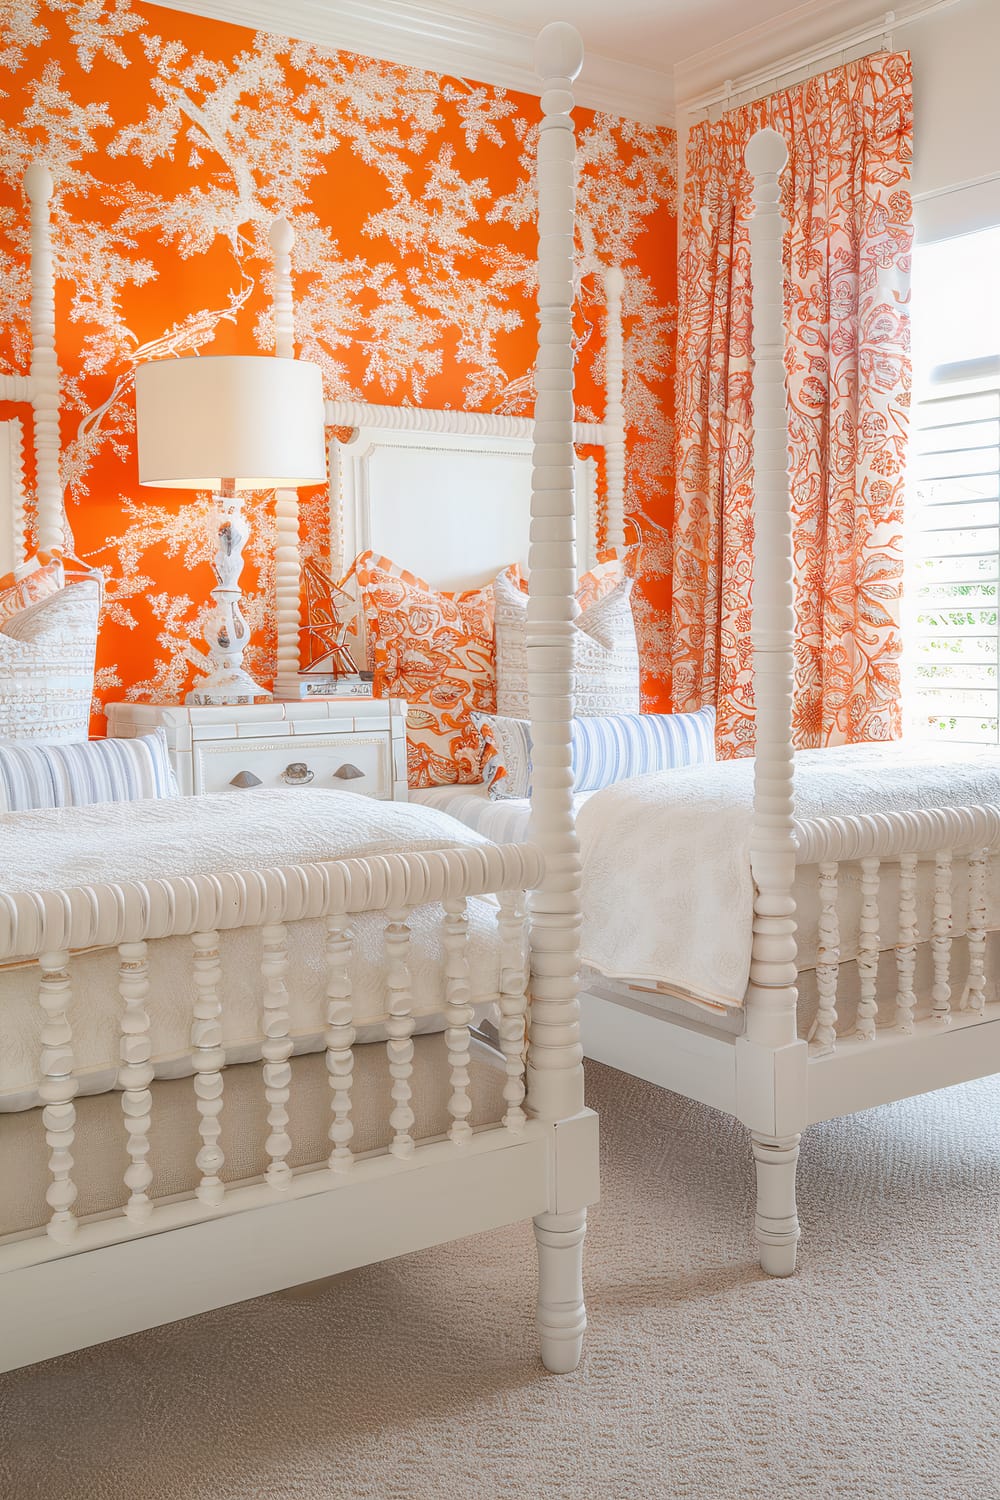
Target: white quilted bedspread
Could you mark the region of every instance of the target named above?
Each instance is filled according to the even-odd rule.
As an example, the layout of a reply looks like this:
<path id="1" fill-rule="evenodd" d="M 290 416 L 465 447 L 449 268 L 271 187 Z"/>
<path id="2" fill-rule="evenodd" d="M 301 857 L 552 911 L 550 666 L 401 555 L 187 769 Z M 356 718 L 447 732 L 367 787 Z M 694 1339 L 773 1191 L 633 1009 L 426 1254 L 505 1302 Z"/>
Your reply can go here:
<path id="1" fill-rule="evenodd" d="M 316 789 L 262 790 L 257 792 L 0 815 L 0 893 L 266 867 L 335 858 L 463 847 L 487 841 L 434 809 Z M 120 1013 L 116 951 L 100 950 L 73 956 L 70 1019 L 82 1093 L 113 1088 L 118 1059 Z M 37 1000 L 38 967 L 23 964 L 0 969 L 0 1112 L 36 1104 L 42 1013 Z M 189 1073 L 192 994 L 189 938 L 177 937 L 150 943 L 151 1035 L 157 1077 Z M 230 1063 L 260 1057 L 260 933 L 252 929 L 222 933 L 224 1043 Z M 322 1047 L 326 1008 L 323 922 L 289 923 L 291 1029 L 298 1053 Z M 438 908 L 420 908 L 412 918 L 411 976 L 418 1033 L 442 1029 L 443 962 Z M 355 1011 L 359 1042 L 382 1039 L 385 1007 L 380 915 L 370 914 L 356 918 Z M 487 902 L 470 901 L 470 962 L 473 1002 L 482 1007 L 497 996 L 499 955 L 494 911 Z"/>
<path id="2" fill-rule="evenodd" d="M 18 892 L 104 882 L 117 882 L 230 871 L 346 857 L 455 848 L 487 842 L 483 837 L 431 808 L 400 802 L 385 802 L 337 791 L 302 789 L 262 789 L 238 796 L 231 793 L 0 815 L 0 892 Z"/>
<path id="3" fill-rule="evenodd" d="M 754 891 L 749 858 L 754 762 L 738 760 L 638 777 L 595 793 L 579 810 L 577 823 L 583 862 L 583 962 L 609 977 L 647 981 L 713 1005 L 741 1006 L 749 977 Z M 1000 753 L 970 751 L 888 745 L 801 752 L 795 759 L 795 814 L 801 819 L 871 812 L 1000 803 Z M 801 868 L 795 885 L 800 969 L 815 963 L 818 907 L 815 870 Z M 895 936 L 895 892 L 885 882 L 881 946 L 890 946 Z M 920 933 L 929 931 L 929 888 L 917 892 Z M 1000 893 L 993 878 L 989 892 L 990 926 L 1000 921 Z M 853 926 L 844 928 L 842 959 L 850 960 Z M 956 899 L 955 933 L 963 932 L 964 900 Z M 922 879 L 929 883 L 929 866 L 920 864 Z"/>

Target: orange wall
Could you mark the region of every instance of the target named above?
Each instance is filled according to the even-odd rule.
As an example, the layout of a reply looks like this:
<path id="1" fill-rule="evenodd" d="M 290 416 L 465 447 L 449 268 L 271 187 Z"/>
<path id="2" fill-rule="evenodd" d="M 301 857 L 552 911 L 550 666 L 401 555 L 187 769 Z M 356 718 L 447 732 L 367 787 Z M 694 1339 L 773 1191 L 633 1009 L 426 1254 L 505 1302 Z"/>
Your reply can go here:
<path id="1" fill-rule="evenodd" d="M 213 517 L 209 499 L 139 489 L 135 465 L 132 372 L 136 362 L 165 353 L 263 352 L 271 348 L 268 225 L 279 212 L 289 215 L 297 234 L 294 267 L 301 352 L 322 364 L 328 397 L 528 413 L 534 341 L 534 231 L 531 177 L 538 102 L 529 96 L 282 39 L 131 0 L 67 7 L 63 0 L 19 0 L 0 20 L 0 101 L 6 138 L 0 183 L 0 369 L 24 372 L 28 357 L 27 213 L 19 178 L 33 156 L 47 160 L 56 174 L 57 348 L 64 375 L 62 434 L 68 513 L 78 555 L 106 571 L 108 604 L 98 654 L 99 698 L 179 699 L 203 650 L 201 613 L 212 585 Z M 669 608 L 669 531 L 672 509 L 672 365 L 675 323 L 676 145 L 673 132 L 582 110 L 577 112 L 581 167 L 579 252 L 582 281 L 577 401 L 582 418 L 602 416 L 603 320 L 598 271 L 615 262 L 626 271 L 626 404 L 631 433 L 626 501 L 645 543 L 636 609 L 650 706 L 663 700 Z M 253 529 L 244 581 L 253 639 L 246 664 L 261 681 L 273 676 L 273 519 L 268 496 L 252 500 Z M 323 555 L 324 496 L 303 492 L 304 547 Z"/>

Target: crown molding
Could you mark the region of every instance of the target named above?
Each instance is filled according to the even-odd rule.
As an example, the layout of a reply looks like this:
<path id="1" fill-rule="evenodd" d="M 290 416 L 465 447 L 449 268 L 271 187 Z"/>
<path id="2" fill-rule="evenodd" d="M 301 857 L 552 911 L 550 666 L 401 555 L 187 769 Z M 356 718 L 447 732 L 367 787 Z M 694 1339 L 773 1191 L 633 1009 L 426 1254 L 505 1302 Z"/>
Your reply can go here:
<path id="1" fill-rule="evenodd" d="M 157 0 L 159 6 L 356 53 L 537 95 L 541 89 L 533 64 L 534 34 L 431 0 Z M 577 104 L 653 125 L 673 125 L 673 72 L 651 69 L 588 53 L 575 88 Z"/>
<path id="2" fill-rule="evenodd" d="M 894 10 L 886 10 L 885 0 L 838 0 L 833 12 L 829 0 L 807 0 L 768 22 L 761 23 L 678 62 L 673 69 L 677 112 L 695 111 L 743 94 L 755 94 L 762 88 L 779 86 L 783 74 L 824 67 L 837 53 L 855 48 L 885 36 L 892 46 L 892 37 L 909 23 L 959 2 L 956 0 L 898 0 Z M 831 14 L 836 14 L 836 31 L 831 28 Z"/>

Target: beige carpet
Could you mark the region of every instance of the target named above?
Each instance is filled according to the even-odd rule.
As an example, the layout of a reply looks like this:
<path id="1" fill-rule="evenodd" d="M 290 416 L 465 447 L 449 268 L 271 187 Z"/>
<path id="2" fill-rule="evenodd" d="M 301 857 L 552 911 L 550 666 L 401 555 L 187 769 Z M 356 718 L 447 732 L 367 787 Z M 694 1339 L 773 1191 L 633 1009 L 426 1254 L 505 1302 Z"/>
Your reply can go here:
<path id="1" fill-rule="evenodd" d="M 583 1366 L 571 1377 L 547 1376 L 536 1361 L 532 1323 L 533 1257 L 530 1229 L 517 1227 L 229 1309 L 0 1378 L 0 1494 L 4 1500 L 457 1500 L 657 1500 L 841 1500 L 998 1500 L 1000 1479 L 1000 1078 L 814 1128 L 805 1139 L 800 1177 L 804 1233 L 800 1274 L 793 1282 L 767 1282 L 753 1266 L 750 1241 L 751 1185 L 743 1133 L 717 1114 L 595 1065 L 589 1072 L 590 1100 L 604 1116 L 605 1200 L 592 1216 L 587 1268 L 591 1325 Z"/>

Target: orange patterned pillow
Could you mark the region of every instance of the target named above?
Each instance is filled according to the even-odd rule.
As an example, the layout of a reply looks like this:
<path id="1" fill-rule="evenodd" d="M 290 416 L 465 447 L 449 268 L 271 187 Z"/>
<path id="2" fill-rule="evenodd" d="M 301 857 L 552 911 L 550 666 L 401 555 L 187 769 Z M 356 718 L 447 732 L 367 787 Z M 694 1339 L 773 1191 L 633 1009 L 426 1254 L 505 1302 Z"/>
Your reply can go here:
<path id="1" fill-rule="evenodd" d="M 408 703 L 408 782 L 414 788 L 481 781 L 481 741 L 470 714 L 495 710 L 494 598 L 492 585 L 460 593 L 442 593 L 385 558 L 369 552 L 360 555 L 355 565 L 362 598 L 378 695 L 405 698 Z"/>
<path id="2" fill-rule="evenodd" d="M 576 591 L 577 604 L 581 613 L 589 609 L 613 592 L 629 573 L 630 548 L 622 552 L 611 548 L 599 551 L 595 567 L 579 576 Z M 519 564 L 514 564 L 504 571 L 508 580 L 522 592 L 526 594 L 528 590 L 528 581 Z"/>
<path id="3" fill-rule="evenodd" d="M 21 568 L 0 577 L 0 622 L 59 591 L 64 581 L 63 558 L 42 553 L 35 560 L 38 565 L 26 572 Z"/>
<path id="4" fill-rule="evenodd" d="M 610 594 L 621 583 L 628 574 L 629 548 L 622 552 L 612 548 L 599 551 L 594 568 L 579 577 L 576 592 L 577 602 L 581 613 L 587 610 Z"/>

